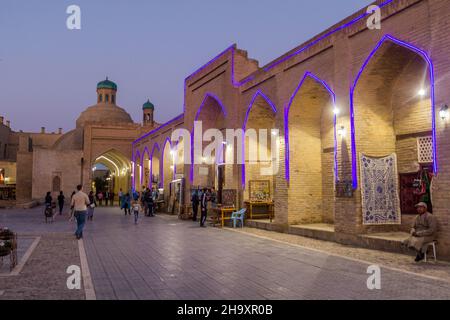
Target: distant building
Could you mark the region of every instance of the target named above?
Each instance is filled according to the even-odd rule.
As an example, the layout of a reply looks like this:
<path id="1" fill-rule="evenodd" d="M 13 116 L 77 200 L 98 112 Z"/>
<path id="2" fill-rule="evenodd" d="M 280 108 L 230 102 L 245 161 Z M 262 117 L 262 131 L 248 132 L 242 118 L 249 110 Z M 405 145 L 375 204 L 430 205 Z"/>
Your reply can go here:
<path id="1" fill-rule="evenodd" d="M 61 191 L 68 195 L 81 183 L 86 190 L 91 190 L 94 172 L 93 168 L 98 164 L 106 166 L 111 174 L 111 191 L 117 193 L 120 188 L 127 190 L 131 183 L 131 166 L 132 142 L 143 133 L 156 128 L 159 124 L 154 121 L 154 105 L 147 101 L 143 106 L 143 124 L 134 123 L 130 115 L 122 108 L 116 104 L 118 87 L 114 82 L 107 79 L 97 84 L 97 104 L 89 107 L 81 113 L 77 120 L 75 129 L 63 134 L 62 129 L 55 133 L 47 133 L 44 127 L 39 133 L 23 132 L 16 132 L 11 129 L 10 124 L 0 116 L 0 201 L 15 199 L 18 204 L 28 203 L 34 200 L 41 200 L 49 190 L 55 196 Z"/>

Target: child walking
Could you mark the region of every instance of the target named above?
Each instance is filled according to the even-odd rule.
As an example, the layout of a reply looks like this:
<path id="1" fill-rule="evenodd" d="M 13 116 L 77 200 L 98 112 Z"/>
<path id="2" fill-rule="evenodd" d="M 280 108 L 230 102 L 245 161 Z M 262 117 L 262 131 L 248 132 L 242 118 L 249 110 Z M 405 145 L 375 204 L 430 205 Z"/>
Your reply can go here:
<path id="1" fill-rule="evenodd" d="M 133 200 L 132 205 L 132 210 L 134 214 L 134 220 L 135 224 L 137 224 L 140 211 L 141 212 L 142 212 L 142 208 L 139 202 L 139 200 Z"/>

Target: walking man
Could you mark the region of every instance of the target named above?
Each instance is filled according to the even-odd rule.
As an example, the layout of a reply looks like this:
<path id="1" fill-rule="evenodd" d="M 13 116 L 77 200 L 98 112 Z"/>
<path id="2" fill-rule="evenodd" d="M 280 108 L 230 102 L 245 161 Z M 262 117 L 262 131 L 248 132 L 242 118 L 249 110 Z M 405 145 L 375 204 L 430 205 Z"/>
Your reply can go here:
<path id="1" fill-rule="evenodd" d="M 86 220 L 87 210 L 87 206 L 90 205 L 90 200 L 87 194 L 82 191 L 82 185 L 77 185 L 77 193 L 72 197 L 71 205 L 74 209 L 74 215 L 76 219 L 77 223 L 77 228 L 75 234 L 77 239 L 81 239 L 83 236 L 83 231 Z"/>
<path id="2" fill-rule="evenodd" d="M 193 218 L 192 219 L 194 222 L 197 221 L 198 209 L 200 202 L 200 200 L 198 192 L 200 190 L 194 190 L 191 201 L 192 201 L 193 214 Z"/>
<path id="3" fill-rule="evenodd" d="M 201 196 L 201 215 L 200 226 L 202 227 L 206 227 L 205 223 L 207 218 L 207 207 L 208 201 L 207 190 L 205 187 Z"/>
<path id="4" fill-rule="evenodd" d="M 63 193 L 63 191 L 61 191 L 60 194 L 57 199 L 58 200 L 59 210 L 59 215 L 62 215 L 65 201 L 65 197 Z"/>

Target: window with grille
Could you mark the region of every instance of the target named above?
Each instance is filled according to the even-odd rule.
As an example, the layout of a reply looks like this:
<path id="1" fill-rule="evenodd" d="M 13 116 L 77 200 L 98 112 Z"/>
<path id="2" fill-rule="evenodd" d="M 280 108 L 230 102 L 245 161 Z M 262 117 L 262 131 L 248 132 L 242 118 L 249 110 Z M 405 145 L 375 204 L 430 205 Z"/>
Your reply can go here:
<path id="1" fill-rule="evenodd" d="M 417 139 L 418 147 L 418 162 L 421 163 L 432 163 L 433 161 L 433 141 L 432 136 L 428 136 L 430 137 L 421 137 Z"/>

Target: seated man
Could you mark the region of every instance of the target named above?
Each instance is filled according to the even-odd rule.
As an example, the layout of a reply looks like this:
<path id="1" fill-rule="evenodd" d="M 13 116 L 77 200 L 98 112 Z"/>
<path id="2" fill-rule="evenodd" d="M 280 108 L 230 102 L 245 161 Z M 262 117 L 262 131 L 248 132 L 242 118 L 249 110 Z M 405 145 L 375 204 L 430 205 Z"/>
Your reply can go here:
<path id="1" fill-rule="evenodd" d="M 417 251 L 417 255 L 415 261 L 418 262 L 424 259 L 425 253 L 427 249 L 426 244 L 436 240 L 437 232 L 437 222 L 435 218 L 432 214 L 428 212 L 428 207 L 426 203 L 422 202 L 416 205 L 417 211 L 419 214 L 415 219 L 410 234 L 412 235 L 407 239 L 405 240 L 403 244 Z"/>

